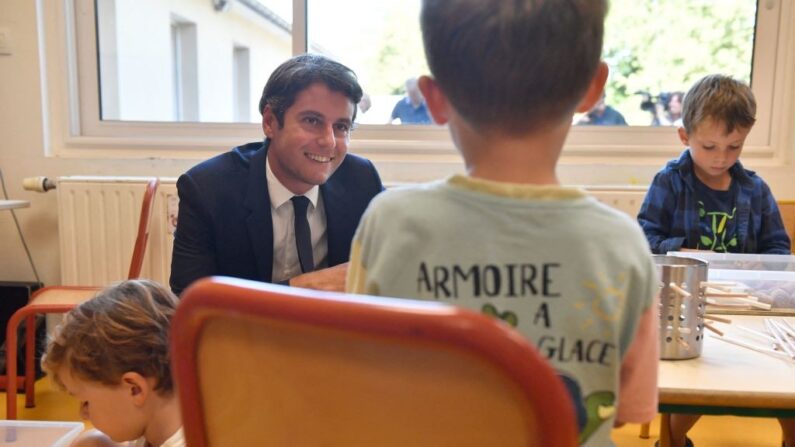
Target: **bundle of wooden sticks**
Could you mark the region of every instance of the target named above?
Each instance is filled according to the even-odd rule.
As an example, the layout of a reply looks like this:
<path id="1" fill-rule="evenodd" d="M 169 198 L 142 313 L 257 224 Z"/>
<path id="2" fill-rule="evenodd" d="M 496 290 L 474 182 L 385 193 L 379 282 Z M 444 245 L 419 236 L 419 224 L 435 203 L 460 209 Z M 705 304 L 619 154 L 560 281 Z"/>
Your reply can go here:
<path id="1" fill-rule="evenodd" d="M 714 308 L 731 309 L 753 309 L 770 310 L 772 306 L 767 303 L 761 302 L 759 298 L 748 293 L 746 288 L 738 283 L 730 281 L 712 281 L 710 282 L 702 282 L 701 287 L 705 288 L 706 303 Z"/>
<path id="2" fill-rule="evenodd" d="M 782 318 L 776 319 L 766 318 L 764 321 L 765 331 L 761 331 L 738 325 L 733 326 L 754 337 L 755 341 L 753 342 L 725 336 L 718 336 L 713 338 L 770 355 L 791 360 L 795 360 L 795 327 L 786 320 Z"/>
<path id="3" fill-rule="evenodd" d="M 772 319 L 768 318 L 764 319 L 765 331 L 761 331 L 738 325 L 733 326 L 763 341 L 763 343 L 746 341 L 731 337 L 725 336 L 723 332 L 715 327 L 711 322 L 731 323 L 730 319 L 708 314 L 704 314 L 704 328 L 717 334 L 716 339 L 774 356 L 795 360 L 795 327 L 785 319 Z M 713 281 L 711 282 L 703 282 L 699 285 L 704 292 L 707 304 L 717 307 L 730 308 L 750 308 L 770 310 L 771 305 L 759 301 L 759 298 L 744 292 L 742 286 L 734 282 L 727 281 L 723 282 Z M 683 299 L 689 299 L 693 298 L 692 294 L 672 281 L 667 287 Z M 678 332 L 684 332 L 688 328 L 680 328 Z"/>
<path id="4" fill-rule="evenodd" d="M 684 299 L 692 298 L 692 294 L 675 283 L 669 283 L 669 288 Z M 726 323 L 732 323 L 729 319 L 706 314 L 702 317 L 706 320 L 710 320 Z M 710 323 L 704 321 L 704 328 L 722 336 L 723 332 L 718 329 Z M 682 332 L 687 328 L 680 328 L 678 332 Z M 702 282 L 701 285 L 703 288 L 705 283 Z"/>

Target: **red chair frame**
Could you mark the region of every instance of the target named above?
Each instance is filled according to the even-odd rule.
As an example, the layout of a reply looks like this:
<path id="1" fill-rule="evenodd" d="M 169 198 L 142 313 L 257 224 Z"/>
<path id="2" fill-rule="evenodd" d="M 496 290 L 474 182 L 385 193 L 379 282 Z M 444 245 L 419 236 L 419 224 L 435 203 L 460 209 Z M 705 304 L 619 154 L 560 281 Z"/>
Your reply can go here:
<path id="1" fill-rule="evenodd" d="M 17 388 L 24 386 L 25 394 L 25 407 L 30 408 L 35 406 L 35 326 L 35 318 L 37 314 L 58 313 L 66 313 L 90 297 L 103 288 L 96 286 L 49 286 L 36 291 L 31 297 L 28 304 L 15 312 L 9 320 L 6 337 L 6 362 L 7 376 L 0 379 L 0 385 L 5 385 L 7 396 L 7 419 L 12 420 L 17 418 L 17 408 L 16 404 Z M 142 202 L 137 233 L 127 279 L 135 279 L 140 276 L 148 240 L 153 203 L 159 183 L 159 178 L 148 179 Z M 26 364 L 24 378 L 18 378 L 17 363 L 17 328 L 24 319 L 26 323 L 26 343 L 25 352 Z M 69 295 L 64 302 L 38 303 L 60 292 L 65 292 Z"/>

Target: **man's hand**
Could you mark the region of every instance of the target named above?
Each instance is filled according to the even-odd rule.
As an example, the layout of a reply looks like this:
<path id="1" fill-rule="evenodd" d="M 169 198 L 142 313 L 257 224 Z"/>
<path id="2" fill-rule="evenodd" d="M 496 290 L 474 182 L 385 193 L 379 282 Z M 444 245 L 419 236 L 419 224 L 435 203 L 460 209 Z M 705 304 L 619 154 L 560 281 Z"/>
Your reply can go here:
<path id="1" fill-rule="evenodd" d="M 289 280 L 289 285 L 293 287 L 297 287 L 320 290 L 344 292 L 348 266 L 348 262 L 331 267 L 299 275 Z"/>

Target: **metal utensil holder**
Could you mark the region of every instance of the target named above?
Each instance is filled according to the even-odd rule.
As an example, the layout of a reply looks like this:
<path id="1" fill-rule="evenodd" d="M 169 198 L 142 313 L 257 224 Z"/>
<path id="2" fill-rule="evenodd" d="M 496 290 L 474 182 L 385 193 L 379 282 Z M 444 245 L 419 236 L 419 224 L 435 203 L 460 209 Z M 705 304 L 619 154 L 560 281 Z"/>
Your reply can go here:
<path id="1" fill-rule="evenodd" d="M 708 263 L 699 259 L 660 255 L 654 256 L 661 282 L 660 287 L 660 359 L 687 359 L 701 356 L 704 336 L 705 288 L 700 285 L 707 280 Z"/>

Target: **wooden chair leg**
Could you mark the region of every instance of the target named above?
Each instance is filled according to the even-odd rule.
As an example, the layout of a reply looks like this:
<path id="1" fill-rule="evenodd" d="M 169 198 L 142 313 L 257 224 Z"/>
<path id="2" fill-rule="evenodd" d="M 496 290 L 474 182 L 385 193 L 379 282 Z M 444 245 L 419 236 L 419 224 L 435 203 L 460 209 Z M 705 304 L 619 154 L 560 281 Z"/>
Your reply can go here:
<path id="1" fill-rule="evenodd" d="M 670 422 L 671 413 L 661 413 L 660 434 L 660 447 L 672 447 L 671 441 Z"/>
<path id="2" fill-rule="evenodd" d="M 641 424 L 640 431 L 640 438 L 645 439 L 649 439 L 650 435 L 650 423 L 643 423 L 645 424 Z"/>

